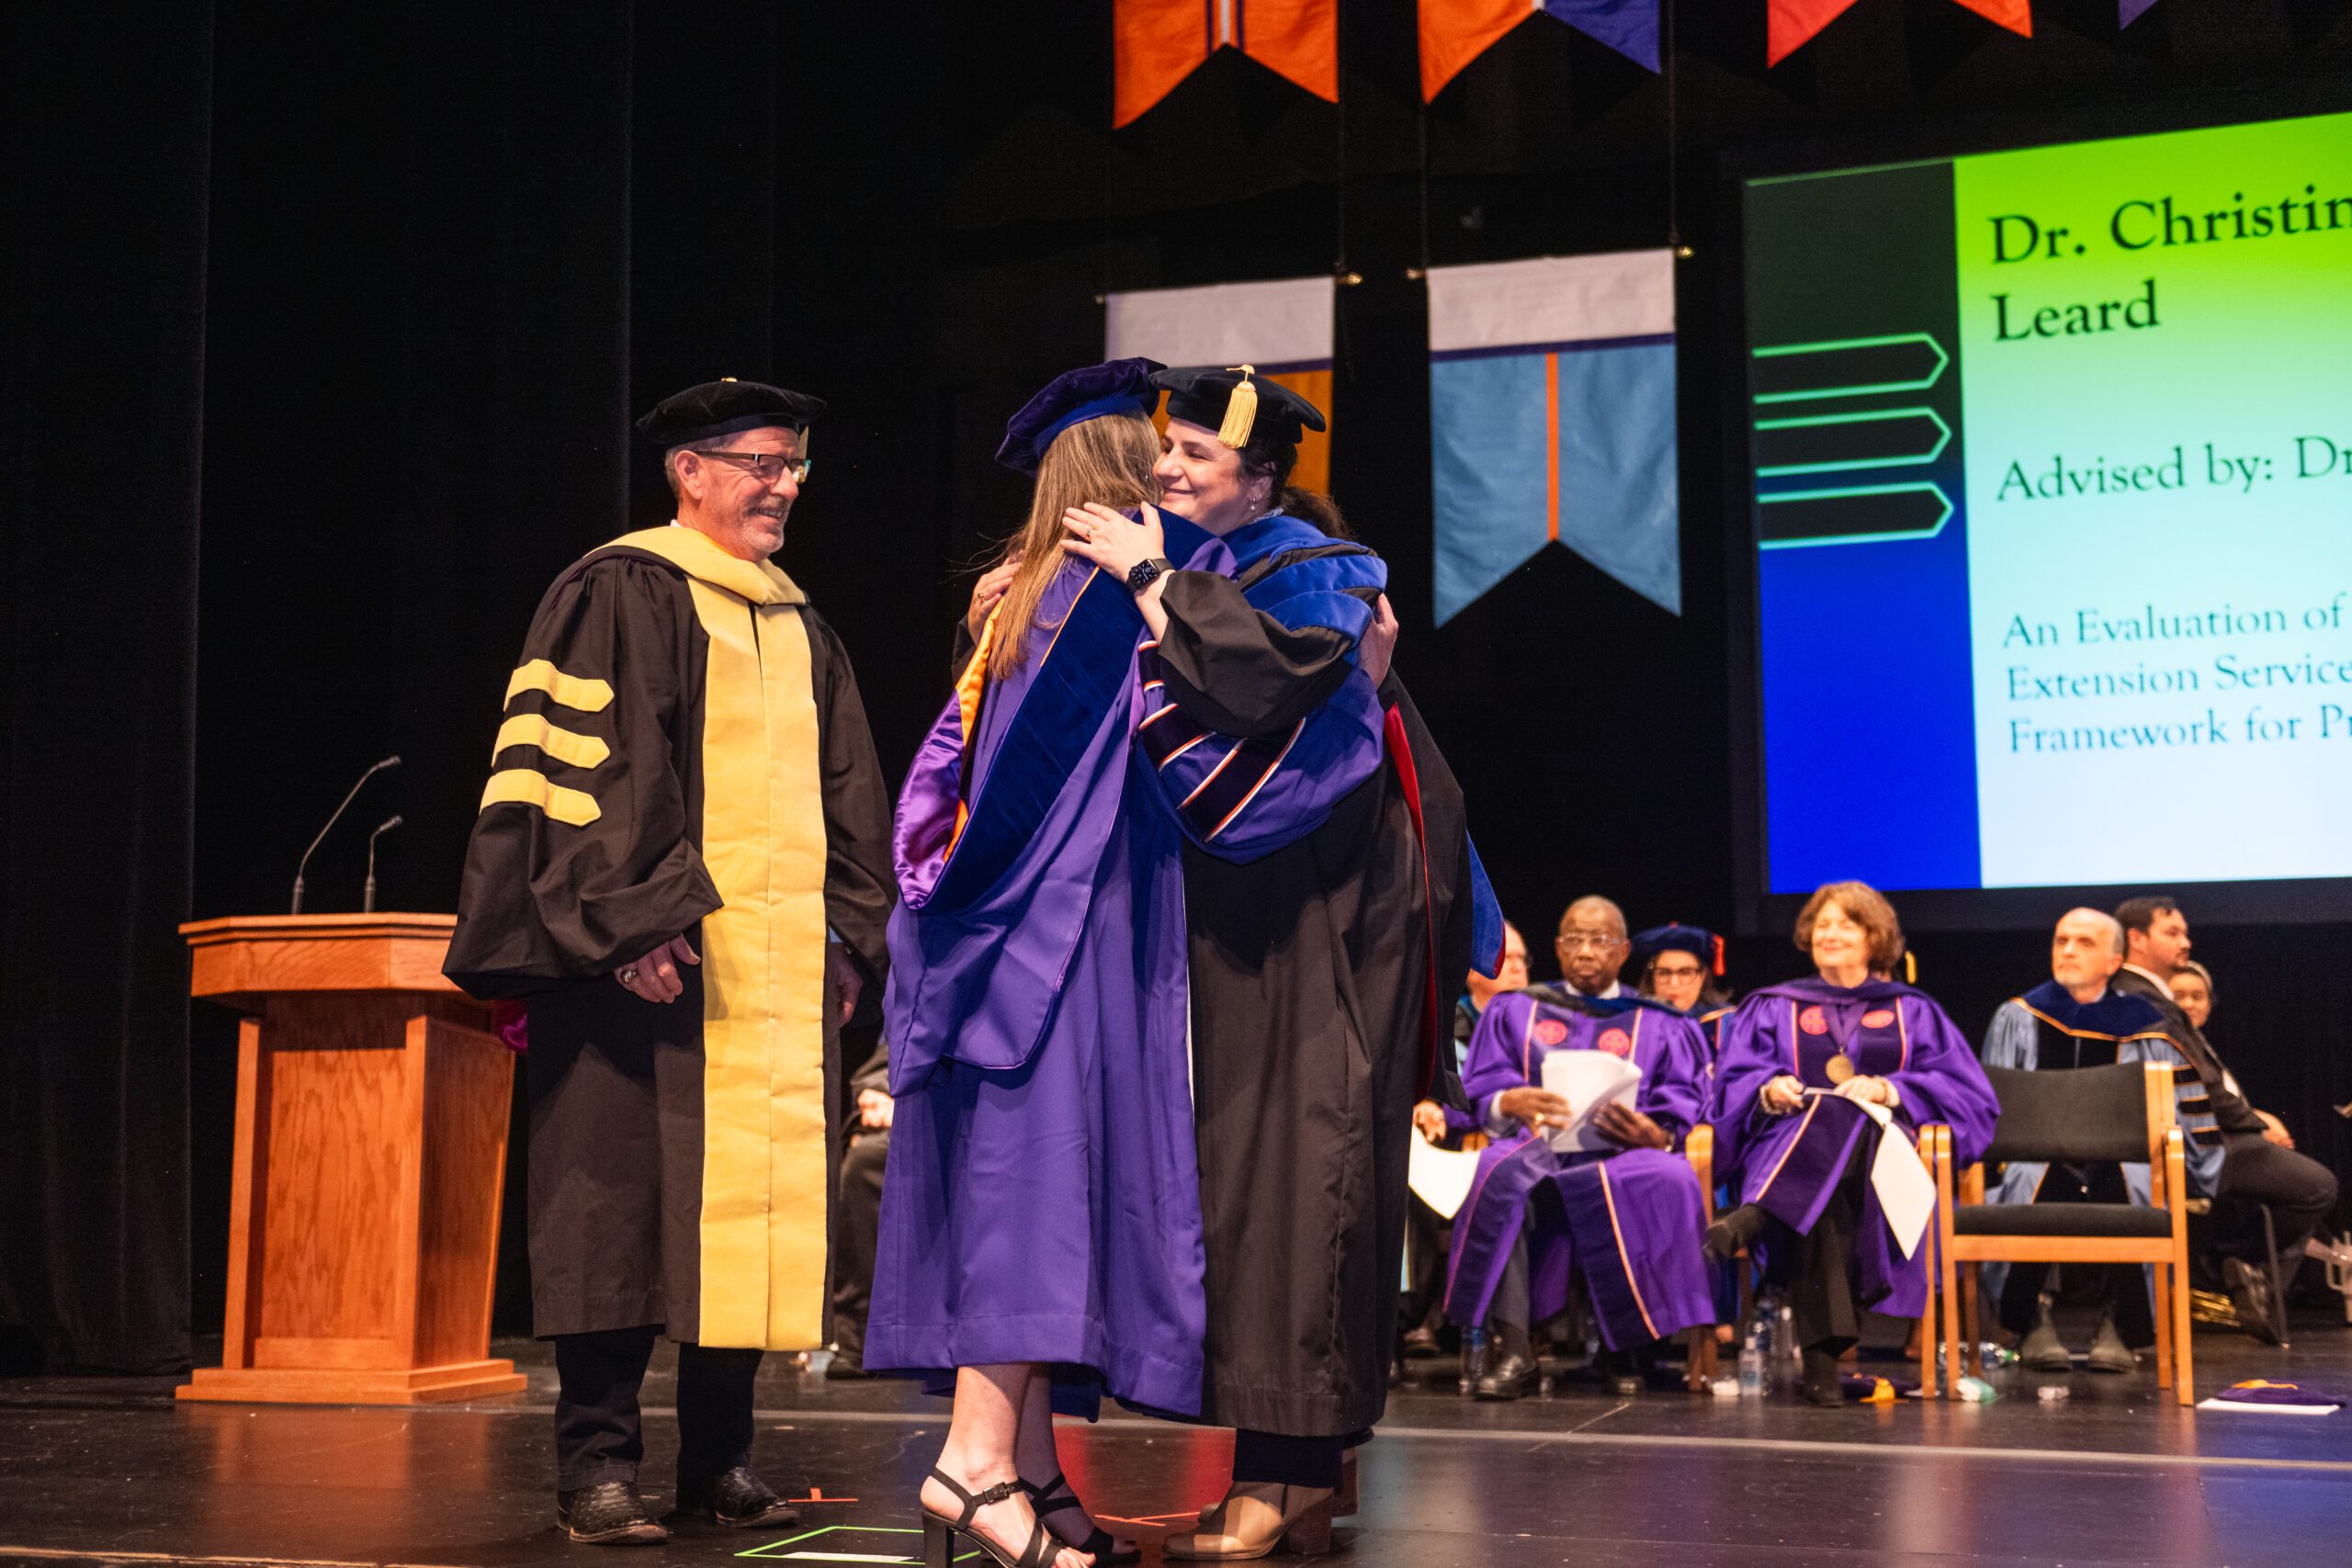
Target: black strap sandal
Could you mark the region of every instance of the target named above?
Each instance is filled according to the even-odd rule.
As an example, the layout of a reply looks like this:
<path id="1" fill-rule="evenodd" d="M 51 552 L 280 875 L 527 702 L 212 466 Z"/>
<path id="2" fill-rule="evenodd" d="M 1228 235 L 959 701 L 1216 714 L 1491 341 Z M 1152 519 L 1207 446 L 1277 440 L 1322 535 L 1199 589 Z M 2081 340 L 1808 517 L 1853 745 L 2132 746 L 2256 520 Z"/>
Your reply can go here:
<path id="1" fill-rule="evenodd" d="M 1115 1539 L 1098 1525 L 1083 1541 L 1072 1540 L 1058 1531 L 1054 1532 L 1068 1545 L 1092 1557 L 1096 1568 L 1103 1568 L 1107 1564 L 1138 1562 L 1142 1557 L 1139 1542 L 1122 1552 L 1116 1549 Z M 1051 1482 L 1041 1485 L 1024 1481 L 1021 1484 L 1026 1490 L 1041 1523 L 1050 1515 L 1070 1508 L 1083 1509 L 1083 1505 L 1068 1484 L 1066 1476 L 1058 1473 Z"/>
<path id="2" fill-rule="evenodd" d="M 924 1505 L 922 1508 L 925 1568 L 949 1568 L 956 1557 L 955 1540 L 960 1534 L 977 1546 L 1000 1568 L 1047 1568 L 1064 1544 L 1041 1522 L 1035 1523 L 1030 1540 L 1016 1558 L 973 1528 L 978 1510 L 1024 1492 L 1024 1484 L 1017 1479 L 989 1486 L 975 1495 L 935 1466 L 930 1475 L 956 1495 L 964 1504 L 960 1517 L 952 1519 Z"/>

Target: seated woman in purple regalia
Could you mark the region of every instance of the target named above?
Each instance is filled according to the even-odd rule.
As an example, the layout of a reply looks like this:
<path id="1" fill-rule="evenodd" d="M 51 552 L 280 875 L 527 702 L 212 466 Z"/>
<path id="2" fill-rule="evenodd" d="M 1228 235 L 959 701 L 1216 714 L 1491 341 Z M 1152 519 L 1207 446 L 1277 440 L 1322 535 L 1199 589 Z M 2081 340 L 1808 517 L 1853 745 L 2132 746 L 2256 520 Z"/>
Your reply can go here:
<path id="1" fill-rule="evenodd" d="M 1961 1164 L 1976 1161 L 1989 1145 L 1999 1107 L 1971 1047 L 1940 1008 L 1922 992 L 1888 977 L 1905 953 L 1902 931 L 1888 900 L 1864 883 L 1841 881 L 1817 889 L 1797 918 L 1795 944 L 1812 957 L 1818 976 L 1754 990 L 1724 1026 L 1716 1075 L 1715 1121 L 1719 1169 L 1729 1171 L 1743 1201 L 1708 1231 L 1708 1251 L 1724 1258 L 1751 1245 L 1761 1246 L 1768 1268 L 1789 1279 L 1794 1334 L 1804 1350 L 1804 1393 L 1817 1404 L 1841 1402 L 1838 1357 L 1858 1339 L 1863 1310 L 1915 1318 L 1926 1310 L 1928 1252 L 1922 1240 L 1909 1254 L 1891 1231 L 1867 1175 L 1882 1133 L 1862 1104 L 1887 1108 L 1890 1132 L 1912 1139 L 1924 1123 L 1947 1123 Z"/>
<path id="2" fill-rule="evenodd" d="M 869 1370 L 919 1376 L 956 1399 L 946 1442 L 921 1496 L 928 1556 L 944 1562 L 961 1535 L 999 1563 L 1032 1568 L 1135 1560 L 1136 1549 L 1103 1533 L 1064 1483 L 1050 1426 L 1053 1410 L 1092 1416 L 1103 1392 L 1136 1407 L 1186 1417 L 1200 1415 L 1204 1370 L 1204 1244 L 1188 1072 L 1183 834 L 1143 731 L 1157 702 L 1143 678 L 1149 645 L 1137 595 L 1155 574 L 1108 573 L 1063 551 L 1066 513 L 1095 502 L 1113 525 L 1192 552 L 1208 536 L 1156 511 L 1153 362 L 1136 358 L 1070 372 L 1040 392 L 1012 421 L 999 460 L 1036 477 L 1031 512 L 958 686 L 916 757 L 900 801 L 894 840 L 903 902 L 888 928 L 892 966 L 885 1007 L 896 1106 L 865 1355 Z M 1299 728 L 1289 751 L 1293 766 L 1220 814 L 1218 841 L 1236 856 L 1264 852 L 1306 832 L 1379 763 L 1380 711 L 1370 679 L 1356 678 Z M 1197 751 L 1232 751 L 1235 741 L 1207 735 Z"/>

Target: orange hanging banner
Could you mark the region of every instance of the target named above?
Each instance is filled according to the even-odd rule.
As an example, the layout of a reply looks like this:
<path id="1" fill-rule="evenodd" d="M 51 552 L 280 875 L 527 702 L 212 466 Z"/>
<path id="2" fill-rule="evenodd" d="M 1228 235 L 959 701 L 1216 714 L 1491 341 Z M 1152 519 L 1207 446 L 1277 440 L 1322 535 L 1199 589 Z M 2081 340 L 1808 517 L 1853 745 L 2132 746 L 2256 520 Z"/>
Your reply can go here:
<path id="1" fill-rule="evenodd" d="M 1419 0 L 1419 17 L 1420 77 L 1424 101 L 1431 100 L 1461 70 L 1537 10 L 1528 0 Z"/>
<path id="2" fill-rule="evenodd" d="M 1955 0 L 1959 3 L 2008 30 L 2030 38 L 2032 33 L 2030 0 Z"/>
<path id="3" fill-rule="evenodd" d="M 1237 28 L 1231 42 L 1252 59 L 1322 100 L 1338 102 L 1338 0 L 1229 0 Z M 1205 0 L 1214 8 L 1228 4 L 1227 0 Z"/>
<path id="4" fill-rule="evenodd" d="M 1855 0 L 1768 0 L 1768 65 L 1774 65 L 1805 43 L 1853 4 Z M 2030 38 L 2032 33 L 2030 0 L 1954 0 L 1958 4 L 2012 31 Z"/>
<path id="5" fill-rule="evenodd" d="M 1335 103 L 1338 96 L 1338 0 L 1114 0 L 1114 128 L 1124 127 L 1149 109 L 1220 48 L 1233 47 L 1315 96 Z"/>
<path id="6" fill-rule="evenodd" d="M 1775 65 L 1803 45 L 1853 4 L 1855 0 L 1770 0 L 1768 10 L 1768 65 Z"/>

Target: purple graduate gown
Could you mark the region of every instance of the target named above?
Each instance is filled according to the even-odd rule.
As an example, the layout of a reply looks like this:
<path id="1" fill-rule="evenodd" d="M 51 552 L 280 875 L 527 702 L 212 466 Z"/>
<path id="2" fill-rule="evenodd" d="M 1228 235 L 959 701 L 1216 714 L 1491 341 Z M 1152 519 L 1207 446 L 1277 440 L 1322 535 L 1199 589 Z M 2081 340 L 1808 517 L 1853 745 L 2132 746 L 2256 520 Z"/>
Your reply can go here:
<path id="1" fill-rule="evenodd" d="M 1000 682 L 968 672 L 919 752 L 899 802 L 896 843 L 903 902 L 888 928 L 893 964 L 885 1005 L 896 1110 L 865 1353 L 870 1369 L 921 1376 L 943 1393 L 956 1366 L 1039 1361 L 1053 1367 L 1057 1408 L 1091 1416 L 1102 1391 L 1142 1409 L 1198 1416 L 1204 1375 L 1204 1249 L 1187 1053 L 1186 933 L 1180 824 L 1139 728 L 1160 705 L 1137 667 L 1145 628 L 1125 587 L 1074 561 L 1048 587 L 1021 669 Z M 1296 737 L 1286 761 L 1231 808 L 1219 848 L 1241 859 L 1312 831 L 1336 798 L 1379 761 L 1359 755 L 1376 700 L 1361 680 Z M 1209 735 L 1187 761 L 1237 753 L 1237 742 Z"/>
<path id="2" fill-rule="evenodd" d="M 1133 663 L 1142 621 L 1123 587 L 1074 562 L 1048 585 L 1023 665 L 1001 682 L 968 675 L 920 750 L 900 798 L 895 840 L 902 902 L 888 931 L 893 963 L 884 1005 L 896 1107 L 865 1358 L 870 1369 L 922 1375 L 943 1390 L 956 1366 L 1038 1361 L 1055 1364 L 1057 1406 L 1088 1412 L 1102 1390 L 1146 1406 L 1184 1411 L 1196 1403 L 1204 1320 L 1201 1236 L 1186 1069 L 1182 889 L 1176 833 L 1158 810 L 1136 811 Z"/>
<path id="3" fill-rule="evenodd" d="M 1483 1325 L 1515 1241 L 1528 1229 L 1530 1303 L 1536 1321 L 1563 1310 L 1572 1268 L 1583 1268 L 1607 1346 L 1619 1350 L 1664 1337 L 1714 1318 L 1702 1248 L 1703 1208 L 1696 1174 L 1679 1154 L 1651 1149 L 1563 1156 L 1523 1128 L 1483 1150 L 1470 1195 L 1455 1217 L 1445 1313 L 1456 1324 Z M 1644 1000 L 1588 998 L 1551 987 L 1497 996 L 1477 1021 L 1462 1082 L 1485 1123 L 1494 1098 L 1506 1089 L 1541 1083 L 1544 1060 L 1555 1051 L 1600 1049 L 1629 1059 L 1644 1072 L 1635 1107 L 1680 1139 L 1703 1116 L 1706 1045 L 1695 1021 L 1662 1004 Z"/>
<path id="4" fill-rule="evenodd" d="M 1901 1097 L 1891 1124 L 1913 1141 L 1923 1123 L 1949 1124 L 1960 1166 L 1978 1160 L 1990 1143 L 1999 1106 L 1969 1043 L 1934 1000 L 1909 986 L 1876 978 L 1849 989 L 1809 978 L 1761 988 L 1747 997 L 1723 1028 L 1714 1112 L 1719 1168 L 1730 1174 L 1743 1202 L 1753 1203 L 1800 1235 L 1813 1229 L 1858 1146 L 1873 1154 L 1878 1126 L 1853 1103 L 1829 1094 L 1811 1096 L 1792 1114 L 1773 1115 L 1761 1107 L 1761 1089 L 1777 1075 L 1794 1075 L 1810 1089 L 1832 1089 L 1831 1060 L 1842 1055 L 1856 1073 L 1886 1078 Z M 1917 1316 L 1925 1310 L 1929 1249 L 1924 1241 L 1907 1259 L 1884 1222 L 1874 1190 L 1865 1183 L 1860 1226 L 1851 1268 L 1859 1304 L 1891 1316 Z"/>

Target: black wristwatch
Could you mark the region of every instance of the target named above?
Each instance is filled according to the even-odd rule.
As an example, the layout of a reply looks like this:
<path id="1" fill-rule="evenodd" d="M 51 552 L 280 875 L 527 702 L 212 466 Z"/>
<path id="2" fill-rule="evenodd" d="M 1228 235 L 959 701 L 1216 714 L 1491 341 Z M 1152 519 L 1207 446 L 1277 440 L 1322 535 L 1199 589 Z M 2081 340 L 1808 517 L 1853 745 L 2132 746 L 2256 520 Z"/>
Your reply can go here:
<path id="1" fill-rule="evenodd" d="M 1140 594 L 1163 574 L 1175 570 L 1172 562 L 1165 558 L 1150 558 L 1137 563 L 1126 575 L 1125 583 L 1132 594 Z"/>

